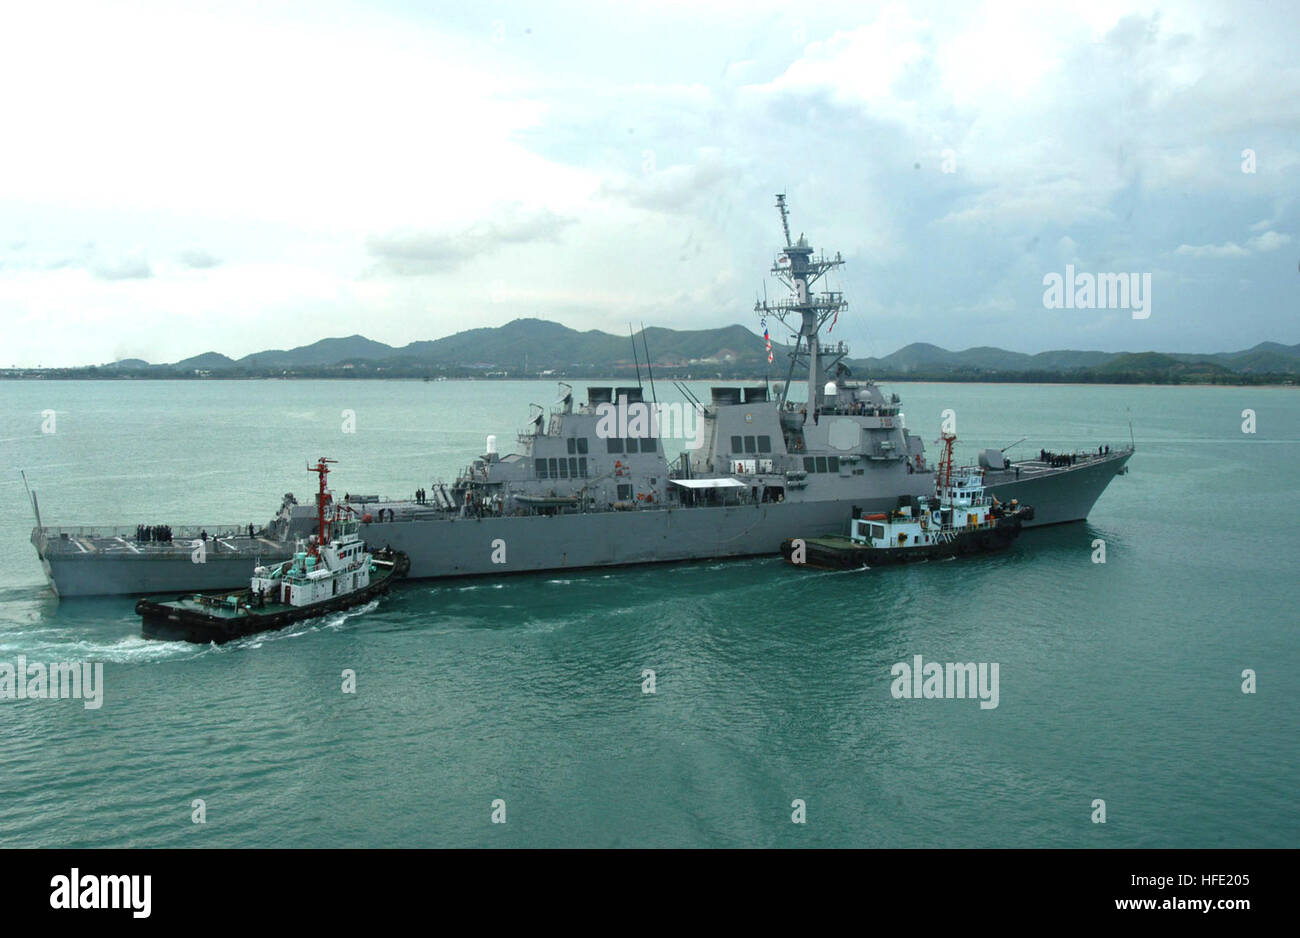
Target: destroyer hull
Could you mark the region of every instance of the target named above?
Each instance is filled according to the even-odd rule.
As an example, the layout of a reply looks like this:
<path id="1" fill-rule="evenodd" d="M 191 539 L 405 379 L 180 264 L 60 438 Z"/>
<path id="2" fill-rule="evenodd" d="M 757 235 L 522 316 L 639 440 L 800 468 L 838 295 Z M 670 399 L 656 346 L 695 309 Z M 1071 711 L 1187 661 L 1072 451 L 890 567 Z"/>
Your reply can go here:
<path id="1" fill-rule="evenodd" d="M 697 508 L 661 508 L 632 511 L 423 520 L 366 524 L 365 537 L 373 547 L 390 546 L 411 558 L 410 578 L 432 578 L 495 575 L 778 554 L 783 540 L 795 536 L 817 537 L 846 534 L 854 506 L 873 513 L 897 507 L 897 495 Z M 205 564 L 193 563 L 188 551 L 167 555 L 125 554 L 111 557 L 83 554 L 48 554 L 51 578 L 60 596 L 121 595 L 228 589 L 246 584 L 258 560 L 247 554 L 208 554 Z M 1013 471 L 989 472 L 988 490 L 1004 501 L 1015 499 L 1034 506 L 1035 515 L 1025 528 L 1084 520 L 1110 480 L 1122 470 L 1130 454 L 1126 452 L 1073 468 L 1041 472 L 1024 468 L 1018 481 Z"/>
<path id="2" fill-rule="evenodd" d="M 1034 518 L 1023 523 L 1028 528 L 1086 520 L 1093 507 L 1111 481 L 1124 470 L 1133 451 L 1125 450 L 1062 470 L 1038 470 L 1032 462 L 1020 464 L 1021 474 L 1017 480 L 1014 469 L 987 471 L 985 475 L 985 490 L 1005 503 L 1014 499 L 1034 507 Z"/>
<path id="3" fill-rule="evenodd" d="M 287 545 L 282 553 L 240 554 L 209 554 L 204 563 L 194 562 L 189 551 L 157 552 L 108 556 L 100 554 L 49 554 L 42 558 L 50 583 L 57 594 L 62 598 L 104 595 L 135 595 L 195 591 L 220 590 L 246 586 L 256 566 L 290 558 L 292 548 Z"/>

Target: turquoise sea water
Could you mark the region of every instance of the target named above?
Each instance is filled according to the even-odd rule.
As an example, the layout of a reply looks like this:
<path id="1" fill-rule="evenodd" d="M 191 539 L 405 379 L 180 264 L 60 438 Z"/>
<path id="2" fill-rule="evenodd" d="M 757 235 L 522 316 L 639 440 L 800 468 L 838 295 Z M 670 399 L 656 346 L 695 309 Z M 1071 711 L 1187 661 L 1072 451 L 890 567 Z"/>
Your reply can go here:
<path id="1" fill-rule="evenodd" d="M 143 641 L 131 598 L 57 602 L 47 591 L 28 537 L 33 521 L 16 468 L 27 469 L 48 524 L 266 522 L 285 491 L 307 492 L 309 458 L 337 457 L 336 491 L 401 494 L 458 471 L 493 433 L 508 452 L 531 402 L 552 403 L 556 386 L 538 382 L 0 382 L 0 660 L 104 662 L 104 706 L 90 711 L 74 700 L 0 700 L 0 846 L 881 846 L 1296 847 L 1300 842 L 1297 808 L 1300 667 L 1294 594 L 1300 490 L 1300 395 L 1293 389 L 897 384 L 910 425 L 932 441 L 943 409 L 955 409 L 961 454 L 1029 436 L 1022 451 L 1127 442 L 1130 412 L 1139 451 L 1084 523 L 1027 532 L 1008 553 L 905 568 L 836 574 L 798 570 L 769 559 L 412 584 L 362 609 L 218 648 Z M 984 711 L 975 700 L 894 700 L 890 667 L 920 654 L 928 661 L 999 663 L 999 707 Z M 1258 693 L 1242 694 L 1242 670 L 1257 671 Z M 343 669 L 356 670 L 357 694 L 341 693 Z M 791 824 L 793 800 L 806 801 L 807 824 Z M 191 823 L 193 799 L 206 801 L 206 824 Z M 642 694 L 642 670 L 655 670 L 656 694 Z M 1094 798 L 1106 801 L 1106 824 L 1092 824 Z M 494 799 L 506 801 L 506 824 L 491 823 Z M 1242 410 L 1256 412 L 1257 433 L 1242 433 Z M 1106 541 L 1106 564 L 1091 562 L 1097 538 Z M 346 410 L 355 412 L 355 433 L 342 432 Z"/>

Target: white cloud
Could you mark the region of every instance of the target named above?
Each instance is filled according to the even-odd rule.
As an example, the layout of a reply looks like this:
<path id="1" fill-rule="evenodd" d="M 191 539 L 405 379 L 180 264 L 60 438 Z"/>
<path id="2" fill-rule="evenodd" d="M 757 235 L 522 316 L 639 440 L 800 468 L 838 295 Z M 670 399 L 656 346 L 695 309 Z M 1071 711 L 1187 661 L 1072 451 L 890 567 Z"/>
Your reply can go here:
<path id="1" fill-rule="evenodd" d="M 545 208 L 528 209 L 517 202 L 495 208 L 494 212 L 464 228 L 455 230 L 401 230 L 370 236 L 366 242 L 367 251 L 379 261 L 383 269 L 402 275 L 436 274 L 453 271 L 469 260 L 491 253 L 503 245 L 554 242 L 563 228 L 574 223 L 574 219 L 563 217 Z"/>
<path id="2" fill-rule="evenodd" d="M 1229 241 L 1219 245 L 1196 245 L 1182 244 L 1175 250 L 1176 254 L 1200 258 L 1208 258 L 1215 259 L 1244 257 L 1249 256 L 1250 252 L 1245 248 L 1234 242 Z"/>
<path id="3" fill-rule="evenodd" d="M 1292 241 L 1291 235 L 1274 231 L 1267 231 L 1249 240 L 1250 247 L 1257 252 L 1266 252 L 1276 250 Z"/>
<path id="4" fill-rule="evenodd" d="M 1291 242 L 1292 238 L 1286 234 L 1273 231 L 1268 231 L 1249 239 L 1244 247 L 1233 240 L 1221 244 L 1194 245 L 1182 244 L 1173 253 L 1190 257 L 1217 259 L 1248 257 L 1258 253 L 1273 251 Z"/>

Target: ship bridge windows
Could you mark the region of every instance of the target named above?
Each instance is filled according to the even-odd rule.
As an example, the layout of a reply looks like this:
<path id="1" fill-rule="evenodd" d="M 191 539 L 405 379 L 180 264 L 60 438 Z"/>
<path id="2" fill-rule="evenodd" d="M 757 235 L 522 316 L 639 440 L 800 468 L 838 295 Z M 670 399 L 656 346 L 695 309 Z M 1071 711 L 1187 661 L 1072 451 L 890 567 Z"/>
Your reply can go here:
<path id="1" fill-rule="evenodd" d="M 619 438 L 611 437 L 606 439 L 607 453 L 616 454 L 656 453 L 658 449 L 658 439 L 654 437 L 639 438 L 635 437 Z M 581 448 L 578 452 L 586 452 Z"/>
<path id="2" fill-rule="evenodd" d="M 588 441 L 586 438 L 574 437 L 567 438 L 567 452 L 572 455 L 575 454 L 584 455 L 588 453 Z"/>
<path id="3" fill-rule="evenodd" d="M 771 438 L 767 435 L 756 436 L 752 435 L 732 435 L 731 440 L 731 452 L 750 454 L 771 452 Z"/>
<path id="4" fill-rule="evenodd" d="M 588 457 L 564 457 L 548 459 L 542 458 L 535 459 L 535 473 L 537 478 L 542 480 L 553 479 L 588 478 Z"/>

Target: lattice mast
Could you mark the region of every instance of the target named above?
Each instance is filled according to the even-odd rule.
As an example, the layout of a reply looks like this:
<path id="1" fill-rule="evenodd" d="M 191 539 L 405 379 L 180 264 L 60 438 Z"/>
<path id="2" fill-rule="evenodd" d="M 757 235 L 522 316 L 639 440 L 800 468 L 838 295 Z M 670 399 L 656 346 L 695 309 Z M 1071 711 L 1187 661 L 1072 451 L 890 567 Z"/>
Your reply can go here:
<path id="1" fill-rule="evenodd" d="M 824 377 L 848 352 L 842 343 L 834 348 L 823 348 L 819 342 L 820 329 L 830 318 L 836 317 L 847 305 L 842 292 L 826 291 L 814 293 L 812 287 L 828 272 L 843 265 L 843 259 L 838 251 L 833 258 L 817 255 L 801 233 L 796 243 L 791 239 L 785 193 L 775 196 L 785 238 L 785 246 L 770 272 L 790 290 L 790 299 L 770 303 L 765 299 L 756 302 L 755 310 L 763 316 L 772 315 L 794 334 L 795 343 L 786 380 L 779 396 L 782 403 L 787 399 L 796 369 L 806 360 L 808 371 L 808 407 L 810 411 L 822 407 L 824 399 Z"/>

